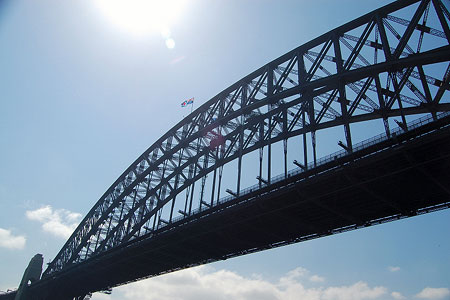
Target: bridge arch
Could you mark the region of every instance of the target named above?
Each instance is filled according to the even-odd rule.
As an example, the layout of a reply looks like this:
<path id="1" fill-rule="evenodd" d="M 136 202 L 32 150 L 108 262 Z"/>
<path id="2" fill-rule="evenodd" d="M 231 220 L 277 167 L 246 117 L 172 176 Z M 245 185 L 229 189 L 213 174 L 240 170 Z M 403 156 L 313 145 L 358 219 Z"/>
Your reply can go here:
<path id="1" fill-rule="evenodd" d="M 304 159 L 298 163 L 299 170 L 315 168 L 316 132 L 331 128 L 342 128 L 345 139 L 339 143 L 349 153 L 353 152 L 352 125 L 358 123 L 380 120 L 388 137 L 392 132 L 392 118 L 404 131 L 408 131 L 410 116 L 427 114 L 436 119 L 439 113 L 450 111 L 450 46 L 449 11 L 441 0 L 407 0 L 395 2 L 363 16 L 331 31 L 285 54 L 238 81 L 208 101 L 173 127 L 134 161 L 101 197 L 77 228 L 45 272 L 44 277 L 49 276 L 75 264 L 80 263 L 117 246 L 150 237 L 164 227 L 168 229 L 177 220 L 191 216 L 196 212 L 208 210 L 220 201 L 222 167 L 236 160 L 238 165 L 235 189 L 229 191 L 233 198 L 241 192 L 241 163 L 244 156 L 259 150 L 259 187 L 271 183 L 270 159 L 264 160 L 264 150 L 269 157 L 272 145 L 282 142 L 285 147 L 289 138 L 301 135 L 303 150 L 298 153 Z M 213 173 L 211 197 L 194 200 L 194 189 L 197 184 L 203 190 L 206 176 Z M 282 159 L 284 166 L 284 176 L 289 176 L 286 155 Z M 264 161 L 266 178 L 262 173 Z M 177 211 L 180 201 L 183 208 Z M 308 160 L 308 152 L 314 157 Z"/>

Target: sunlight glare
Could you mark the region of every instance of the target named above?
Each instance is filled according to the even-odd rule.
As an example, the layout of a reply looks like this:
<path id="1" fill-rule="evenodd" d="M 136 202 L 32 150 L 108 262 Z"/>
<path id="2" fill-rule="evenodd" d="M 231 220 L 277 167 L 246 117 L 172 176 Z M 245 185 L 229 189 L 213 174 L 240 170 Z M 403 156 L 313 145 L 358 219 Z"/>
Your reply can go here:
<path id="1" fill-rule="evenodd" d="M 184 4 L 184 0 L 96 0 L 97 5 L 99 8 L 111 22 L 124 29 L 134 34 L 141 35 L 156 32 L 158 33 L 172 25 L 178 18 L 183 8 Z"/>

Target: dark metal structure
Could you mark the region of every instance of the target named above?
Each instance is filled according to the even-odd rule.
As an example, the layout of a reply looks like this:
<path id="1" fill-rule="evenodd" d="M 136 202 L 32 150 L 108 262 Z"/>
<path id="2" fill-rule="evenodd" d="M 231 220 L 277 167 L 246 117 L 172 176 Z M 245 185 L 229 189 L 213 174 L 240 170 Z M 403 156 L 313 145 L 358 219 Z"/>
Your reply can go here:
<path id="1" fill-rule="evenodd" d="M 441 0 L 400 0 L 376 10 L 331 31 L 285 54 L 243 78 L 204 104 L 167 132 L 136 160 L 111 186 L 89 212 L 45 271 L 41 281 L 34 285 L 43 299 L 59 293 L 59 298 L 78 296 L 135 280 L 221 259 L 449 207 L 450 186 L 440 178 L 450 178 L 447 168 L 450 160 L 449 125 L 450 97 L 450 16 L 448 4 Z M 318 159 L 320 145 L 317 136 L 327 131 L 332 132 L 329 140 L 343 148 L 340 152 Z M 355 143 L 355 128 L 368 128 L 378 121 L 384 133 L 361 143 Z M 248 160 L 254 160 L 253 166 L 257 166 L 255 185 L 242 189 L 251 171 L 242 167 Z M 234 171 L 226 175 L 235 179 L 232 186 L 224 186 L 224 167 Z M 295 161 L 289 160 L 288 149 L 292 154 L 292 140 L 299 145 L 294 151 Z M 272 169 L 281 165 L 284 174 L 274 178 Z M 338 127 L 341 131 L 341 140 L 335 135 Z M 80 283 L 76 287 L 68 285 L 68 281 Z M 371 137 L 359 130 L 358 136 Z M 231 195 L 223 198 L 224 191 Z"/>

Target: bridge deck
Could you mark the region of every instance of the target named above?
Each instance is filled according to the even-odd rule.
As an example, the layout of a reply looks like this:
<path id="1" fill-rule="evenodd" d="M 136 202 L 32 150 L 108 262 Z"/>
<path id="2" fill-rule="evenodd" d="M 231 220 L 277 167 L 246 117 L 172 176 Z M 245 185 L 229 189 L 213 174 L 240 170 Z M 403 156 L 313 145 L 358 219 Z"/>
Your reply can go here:
<path id="1" fill-rule="evenodd" d="M 76 295 L 82 286 L 86 291 L 101 290 L 107 287 L 196 265 L 206 263 L 265 249 L 319 237 L 450 207 L 450 131 L 448 127 L 450 116 L 410 131 L 404 134 L 327 163 L 310 170 L 224 203 L 160 229 L 151 236 L 130 243 L 69 268 L 52 281 L 48 278 L 40 281 L 33 288 L 45 285 L 58 300 L 70 295 Z"/>

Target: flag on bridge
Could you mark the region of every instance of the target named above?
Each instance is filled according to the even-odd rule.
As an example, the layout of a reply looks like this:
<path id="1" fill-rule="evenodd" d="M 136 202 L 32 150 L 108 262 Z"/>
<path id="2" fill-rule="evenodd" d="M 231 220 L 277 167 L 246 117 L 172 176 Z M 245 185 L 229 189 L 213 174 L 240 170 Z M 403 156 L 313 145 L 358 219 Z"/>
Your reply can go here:
<path id="1" fill-rule="evenodd" d="M 186 106 L 194 103 L 194 98 L 195 97 L 191 98 L 182 102 L 181 105 L 181 107 L 186 107 Z"/>

